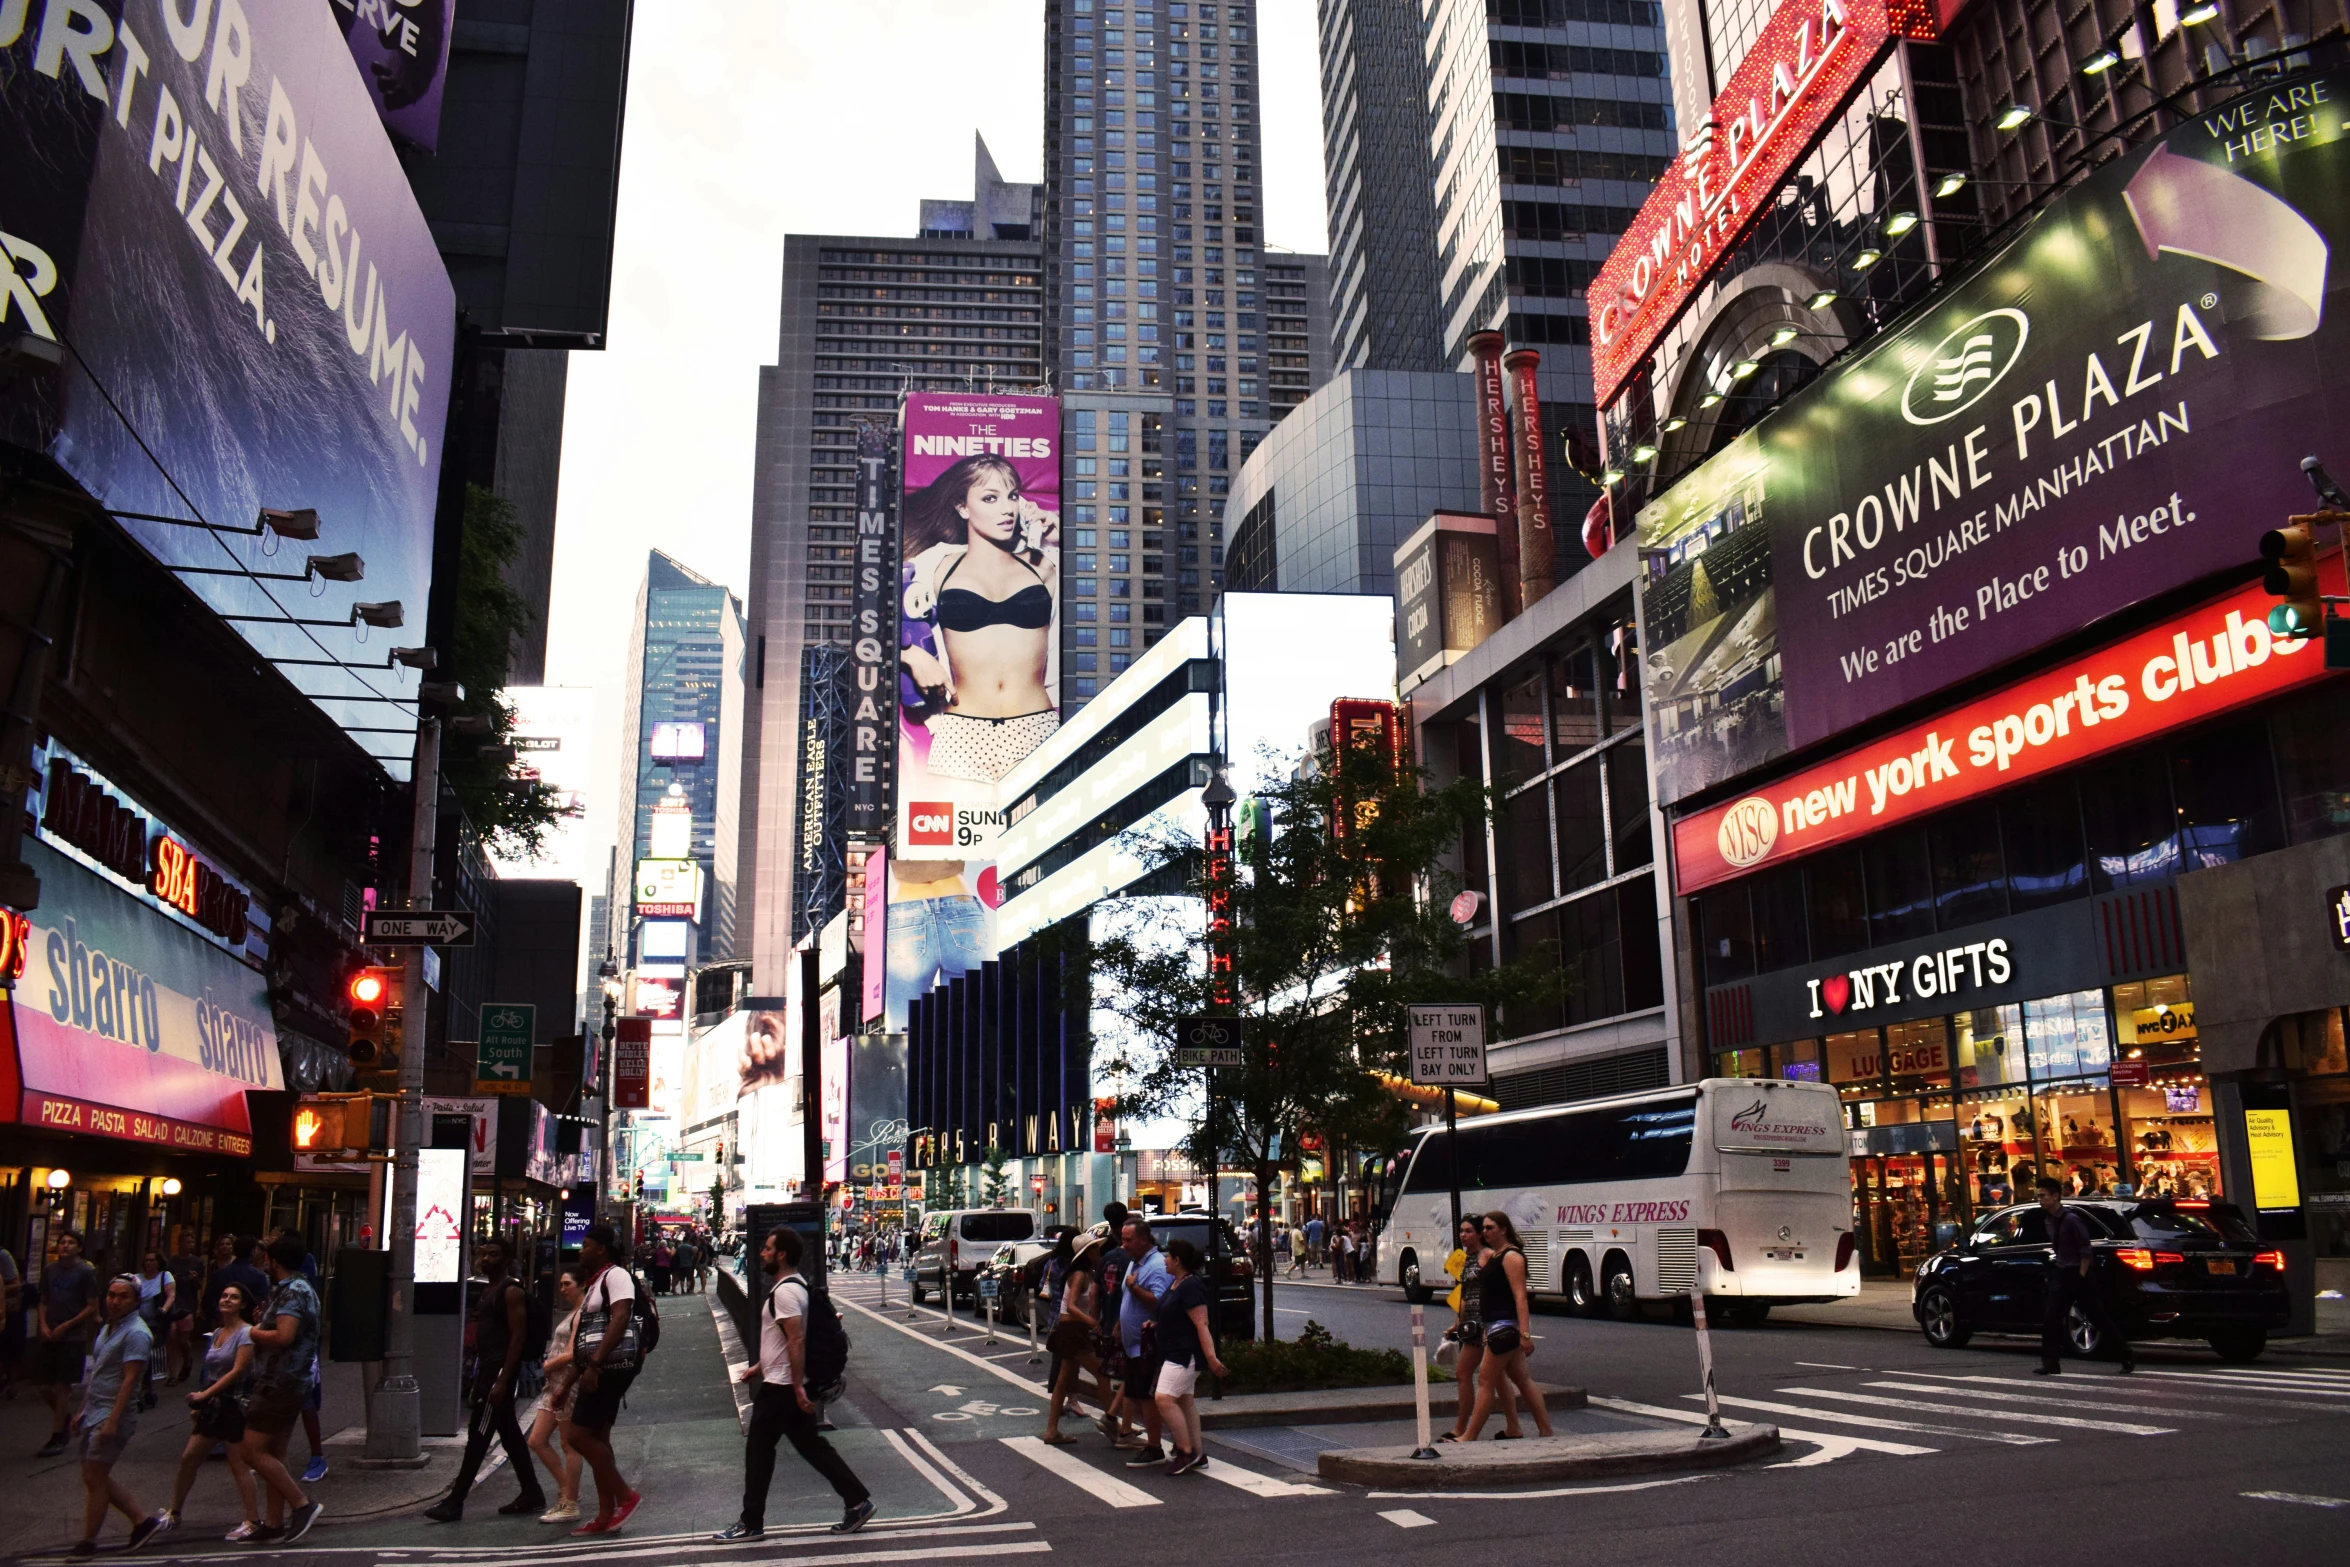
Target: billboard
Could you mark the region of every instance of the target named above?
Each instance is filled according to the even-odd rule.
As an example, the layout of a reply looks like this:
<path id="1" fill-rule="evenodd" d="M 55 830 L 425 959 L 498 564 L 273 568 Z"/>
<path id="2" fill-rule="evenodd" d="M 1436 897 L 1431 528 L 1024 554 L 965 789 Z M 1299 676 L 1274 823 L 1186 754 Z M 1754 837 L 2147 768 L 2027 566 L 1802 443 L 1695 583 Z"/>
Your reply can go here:
<path id="1" fill-rule="evenodd" d="M 706 724 L 698 722 L 663 721 L 653 725 L 650 740 L 650 758 L 656 762 L 677 763 L 699 763 L 706 759 Z"/>
<path id="2" fill-rule="evenodd" d="M 898 859 L 893 863 L 886 947 L 888 1028 L 901 1032 L 908 1000 L 994 956 L 993 912 L 1001 900 L 990 850 L 1003 825 L 999 781 L 1059 727 L 1059 401 L 1053 397 L 920 392 L 905 404 L 898 604 L 898 738 L 895 785 Z"/>
<path id="3" fill-rule="evenodd" d="M 1828 372 L 1641 512 L 1640 532 L 1654 555 L 1641 609 L 1660 798 L 1673 801 L 1898 709 L 2162 593 L 2249 562 L 2258 532 L 2314 505 L 2298 464 L 2318 430 L 2340 423 L 2350 376 L 2350 337 L 2327 266 L 2332 239 L 2350 232 L 2350 151 L 2337 132 L 2302 134 L 2313 106 L 2350 92 L 2349 73 L 2252 93 L 2117 158 L 2052 203 L 2018 238 L 1911 320 Z"/>
<path id="4" fill-rule="evenodd" d="M 455 0 L 333 0 L 348 46 L 386 131 L 428 153 L 436 151 L 443 90 L 451 43 Z"/>
<path id="5" fill-rule="evenodd" d="M 847 1136 L 848 1179 L 861 1183 L 887 1181 L 887 1157 L 894 1152 L 903 1155 L 907 1136 L 907 1072 L 908 1042 L 905 1034 L 860 1034 L 849 1037 Z"/>
<path id="6" fill-rule="evenodd" d="M 6 329 L 73 344 L 57 371 L 14 383 L 0 401 L 0 425 L 13 440 L 48 453 L 108 508 L 251 529 L 261 508 L 315 510 L 318 554 L 361 557 L 362 581 L 311 577 L 300 547 L 273 533 L 242 536 L 129 517 L 121 524 L 267 658 L 339 661 L 282 665 L 318 705 L 403 778 L 411 745 L 382 696 L 414 690 L 412 673 L 385 669 L 386 629 L 423 623 L 454 330 L 455 296 L 434 242 L 330 9 L 318 0 L 241 0 L 241 5 L 145 7 L 136 35 L 97 5 L 45 6 L 38 26 L 10 5 L 0 112 L 0 212 L 7 213 Z"/>
<path id="7" fill-rule="evenodd" d="M 1499 531 L 1495 518 L 1477 514 L 1438 512 L 1394 551 L 1399 684 L 1416 685 L 1478 646 L 1502 624 Z"/>
<path id="8" fill-rule="evenodd" d="M 689 859 L 663 859 L 643 858 L 636 863 L 635 912 L 640 917 L 695 919 L 699 916 L 702 888 L 702 874 L 699 862 Z M 641 946 L 647 956 L 684 956 L 682 945 L 674 952 L 655 952 L 649 936 Z"/>
<path id="9" fill-rule="evenodd" d="M 893 733 L 897 687 L 891 676 L 897 643 L 899 602 L 896 452 L 896 430 L 879 418 L 857 420 L 857 531 L 851 605 L 855 635 L 849 650 L 855 690 L 852 716 L 846 832 L 857 839 L 878 839 L 887 832 L 892 813 L 889 762 L 895 754 L 887 739 Z"/>

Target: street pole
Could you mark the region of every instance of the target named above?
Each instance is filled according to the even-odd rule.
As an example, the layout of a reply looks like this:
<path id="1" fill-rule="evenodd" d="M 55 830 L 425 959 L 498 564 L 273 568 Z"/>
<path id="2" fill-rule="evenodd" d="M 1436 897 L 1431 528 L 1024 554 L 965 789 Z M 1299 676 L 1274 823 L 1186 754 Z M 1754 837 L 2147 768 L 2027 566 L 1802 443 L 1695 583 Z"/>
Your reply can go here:
<path id="1" fill-rule="evenodd" d="M 1708 1420 L 1706 1427 L 1700 1434 L 1701 1439 L 1726 1440 L 1729 1435 L 1721 1420 L 1715 1382 L 1705 1301 L 1701 1289 L 1693 1284 L 1690 1293 Z"/>
<path id="2" fill-rule="evenodd" d="M 1457 1136 L 1457 1100 L 1455 1092 L 1449 1085 L 1442 1088 L 1445 1098 L 1445 1120 L 1447 1139 L 1452 1230 L 1451 1237 L 1457 1245 L 1462 1218 L 1461 1191 Z M 1445 1253 L 1449 1257 L 1449 1246 Z"/>
<path id="3" fill-rule="evenodd" d="M 364 1458 L 386 1464 L 422 1463 L 420 1393 L 414 1373 L 413 1301 L 419 1152 L 424 1136 L 422 1107 L 429 998 L 424 969 L 425 947 L 412 950 L 403 970 L 402 1020 L 390 1251 L 390 1294 L 383 1374 L 370 1399 Z M 414 758 L 409 907 L 428 908 L 432 902 L 439 773 L 439 722 L 429 715 L 419 722 Z"/>
<path id="4" fill-rule="evenodd" d="M 1415 1410 L 1417 1445 L 1410 1457 L 1420 1460 L 1435 1460 L 1440 1456 L 1432 1441 L 1424 1307 L 1413 1303 L 1411 1310 L 1412 1355 L 1415 1390 Z"/>

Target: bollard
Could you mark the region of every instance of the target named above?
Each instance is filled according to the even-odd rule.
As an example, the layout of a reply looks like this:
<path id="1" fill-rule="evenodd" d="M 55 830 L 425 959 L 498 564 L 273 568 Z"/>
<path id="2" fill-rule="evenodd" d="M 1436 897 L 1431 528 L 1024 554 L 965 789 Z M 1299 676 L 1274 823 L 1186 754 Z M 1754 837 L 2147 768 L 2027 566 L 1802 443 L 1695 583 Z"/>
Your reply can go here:
<path id="1" fill-rule="evenodd" d="M 1042 1358 L 1037 1337 L 1036 1314 L 1036 1301 L 1033 1294 L 1029 1299 L 1025 1313 L 1028 1339 L 1028 1352 L 1027 1363 L 1032 1365 L 1040 1362 Z"/>
<path id="2" fill-rule="evenodd" d="M 1727 1439 L 1729 1435 L 1721 1420 L 1715 1383 L 1705 1302 L 1701 1292 L 1692 1287 L 1691 1298 L 1708 1421 L 1700 1439 Z"/>
<path id="3" fill-rule="evenodd" d="M 1434 1460 L 1440 1457 L 1432 1442 L 1430 1405 L 1424 1314 L 1424 1306 L 1414 1304 L 1411 1308 L 1412 1332 L 1412 1356 L 1414 1377 L 1417 1447 L 1411 1456 L 1420 1460 Z"/>
<path id="4" fill-rule="evenodd" d="M 992 1345 L 997 1342 L 995 1334 L 995 1296 L 985 1296 L 982 1301 L 985 1319 L 985 1344 Z"/>
<path id="5" fill-rule="evenodd" d="M 942 1322 L 942 1338 L 950 1336 L 955 1326 L 953 1311 L 954 1305 L 951 1288 L 951 1270 L 942 1270 L 941 1310 Z"/>
<path id="6" fill-rule="evenodd" d="M 915 1265 L 909 1262 L 906 1266 L 903 1276 L 908 1292 L 908 1302 L 907 1313 L 910 1321 L 918 1315 L 918 1305 L 914 1298 L 913 1286 L 915 1277 Z"/>
<path id="7" fill-rule="evenodd" d="M 887 1263 L 883 1261 L 877 1269 L 879 1282 L 879 1310 L 886 1312 L 888 1308 L 887 1297 L 887 1284 L 888 1268 Z"/>

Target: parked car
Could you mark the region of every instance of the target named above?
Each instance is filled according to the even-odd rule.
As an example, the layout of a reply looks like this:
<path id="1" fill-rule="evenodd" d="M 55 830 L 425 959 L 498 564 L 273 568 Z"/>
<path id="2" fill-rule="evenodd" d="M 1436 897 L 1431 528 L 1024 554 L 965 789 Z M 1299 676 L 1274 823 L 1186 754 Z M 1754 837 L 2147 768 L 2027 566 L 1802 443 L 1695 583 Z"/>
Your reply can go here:
<path id="1" fill-rule="evenodd" d="M 936 1211 L 926 1215 L 914 1260 L 911 1293 L 915 1303 L 925 1302 L 933 1289 L 948 1296 L 951 1304 L 973 1298 L 974 1280 L 980 1268 L 1004 1242 L 1030 1241 L 1042 1233 L 1041 1219 L 1033 1209 L 964 1209 Z"/>
<path id="2" fill-rule="evenodd" d="M 2283 1252 L 2263 1244 L 2234 1205 L 2196 1200 L 2099 1198 L 2066 1201 L 2065 1207 L 2084 1216 L 2093 1237 L 2090 1280 L 2104 1292 L 2115 1324 L 2129 1339 L 2202 1338 L 2227 1361 L 2249 1361 L 2261 1355 L 2269 1332 L 2289 1320 Z M 1930 1345 L 1956 1349 L 1981 1330 L 2037 1334 L 2043 1317 L 2052 1246 L 2049 1216 L 2035 1203 L 2004 1208 L 1980 1217 L 1970 1235 L 1919 1264 L 1913 1286 L 1913 1314 Z M 2070 1314 L 2068 1336 L 2073 1353 L 2094 1357 L 2110 1348 L 2077 1306 Z"/>
<path id="3" fill-rule="evenodd" d="M 996 1288 L 996 1320 L 1024 1327 L 1042 1289 L 1044 1267 L 1055 1245 L 1050 1229 L 1029 1240 L 1002 1242 L 976 1272 L 974 1287 L 983 1295 L 986 1281 L 993 1281 Z"/>

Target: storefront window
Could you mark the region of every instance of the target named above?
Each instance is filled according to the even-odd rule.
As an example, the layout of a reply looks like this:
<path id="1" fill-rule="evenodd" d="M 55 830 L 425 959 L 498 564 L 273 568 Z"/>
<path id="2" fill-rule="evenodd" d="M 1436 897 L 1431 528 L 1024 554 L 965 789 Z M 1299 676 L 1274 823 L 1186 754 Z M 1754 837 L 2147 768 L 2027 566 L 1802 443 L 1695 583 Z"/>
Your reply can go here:
<path id="1" fill-rule="evenodd" d="M 1971 1088 L 2025 1082 L 2026 1076 L 2020 1007 L 2007 1005 L 1960 1014 L 1958 1019 L 1956 1059 L 1959 1086 Z"/>
<path id="2" fill-rule="evenodd" d="M 1913 1093 L 1929 1089 L 1947 1089 L 1951 1082 L 1951 1056 L 1946 1019 L 1937 1017 L 1890 1025 L 1885 1030 L 1885 1052 L 1894 1093 Z"/>
<path id="3" fill-rule="evenodd" d="M 2095 891 L 2103 892 L 2172 876 L 2180 872 L 2176 822 L 2165 777 L 2142 754 L 2128 753 L 2089 770 L 2081 780 L 2080 796 L 2085 818 Z"/>
<path id="4" fill-rule="evenodd" d="M 2039 1083 L 2106 1071 L 2112 1057 L 2102 991 L 2082 991 L 2024 1003 L 2026 1052 L 2032 1081 Z"/>
<path id="5" fill-rule="evenodd" d="M 2211 1093 L 2202 1071 L 2192 995 L 2186 975 L 2181 974 L 2116 986 L 2113 992 L 2119 1105 L 2122 1147 L 2129 1166 L 2128 1180 L 2144 1195 L 2209 1198 L 2222 1195 Z"/>
<path id="6" fill-rule="evenodd" d="M 1697 937 L 1702 949 L 1705 982 L 1709 986 L 1752 976 L 1756 971 L 1747 890 L 1743 885 L 1734 885 L 1701 894 L 1697 900 Z"/>
<path id="7" fill-rule="evenodd" d="M 1933 896 L 1925 832 L 1922 828 L 1878 834 L 1864 845 L 1864 855 L 1873 945 L 1888 945 L 1934 933 Z"/>
<path id="8" fill-rule="evenodd" d="M 1877 1029 L 1828 1036 L 1823 1043 L 1828 1080 L 1836 1085 L 1847 1103 L 1874 1101 L 1883 1093 L 1883 1064 Z"/>

